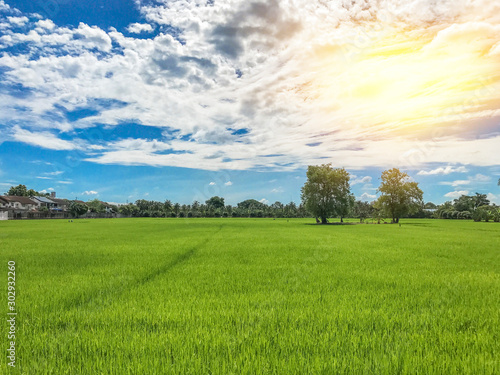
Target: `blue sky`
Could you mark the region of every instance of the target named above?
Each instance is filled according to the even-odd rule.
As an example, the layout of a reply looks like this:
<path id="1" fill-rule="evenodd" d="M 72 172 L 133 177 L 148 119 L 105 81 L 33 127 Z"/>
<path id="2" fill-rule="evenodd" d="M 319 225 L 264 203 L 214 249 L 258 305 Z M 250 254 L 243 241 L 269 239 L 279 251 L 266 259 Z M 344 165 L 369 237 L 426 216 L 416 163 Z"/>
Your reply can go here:
<path id="1" fill-rule="evenodd" d="M 364 7 L 297 0 L 296 5 L 281 1 L 95 1 L 54 0 L 44 1 L 0 0 L 0 192 L 21 183 L 38 190 L 55 191 L 59 197 L 100 200 L 122 203 L 139 199 L 170 200 L 185 203 L 205 200 L 214 195 L 223 196 L 230 205 L 252 197 L 266 202 L 300 202 L 300 187 L 304 184 L 307 165 L 328 163 L 349 169 L 353 191 L 358 199 L 373 201 L 382 171 L 396 166 L 409 173 L 423 187 L 425 200 L 441 203 L 464 194 L 484 193 L 500 205 L 500 190 L 496 183 L 500 175 L 500 85 L 497 71 L 500 66 L 499 5 L 465 0 L 460 5 L 446 0 L 437 8 L 415 0 L 406 3 L 366 1 Z"/>

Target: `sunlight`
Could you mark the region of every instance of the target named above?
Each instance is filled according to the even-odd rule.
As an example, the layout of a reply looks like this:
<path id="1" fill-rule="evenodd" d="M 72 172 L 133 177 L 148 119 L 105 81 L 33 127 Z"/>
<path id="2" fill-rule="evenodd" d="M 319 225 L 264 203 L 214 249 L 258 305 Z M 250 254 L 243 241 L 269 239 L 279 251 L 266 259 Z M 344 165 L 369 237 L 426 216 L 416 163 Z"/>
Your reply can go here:
<path id="1" fill-rule="evenodd" d="M 400 31 L 397 38 L 392 35 L 374 40 L 372 44 L 351 54 L 349 49 L 344 48 L 344 55 L 337 53 L 327 57 L 318 62 L 322 67 L 316 75 L 312 89 L 316 91 L 316 96 L 325 108 L 332 107 L 341 118 L 355 120 L 365 126 L 383 125 L 387 128 L 395 127 L 399 130 L 416 126 L 431 126 L 437 122 L 442 122 L 444 116 L 452 110 L 465 116 L 470 112 L 498 108 L 498 102 L 494 99 L 499 91 L 499 55 L 491 52 L 495 44 L 495 38 L 470 38 L 466 27 L 462 32 L 449 38 L 450 30 L 438 32 L 432 31 L 426 34 L 405 33 Z M 479 29 L 471 27 L 476 37 Z"/>

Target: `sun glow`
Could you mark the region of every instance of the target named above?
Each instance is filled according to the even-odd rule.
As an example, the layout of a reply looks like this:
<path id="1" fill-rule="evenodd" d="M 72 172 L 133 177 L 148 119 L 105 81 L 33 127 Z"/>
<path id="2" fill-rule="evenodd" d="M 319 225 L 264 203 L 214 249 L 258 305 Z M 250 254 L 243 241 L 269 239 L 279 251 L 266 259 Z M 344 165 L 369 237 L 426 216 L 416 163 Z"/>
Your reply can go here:
<path id="1" fill-rule="evenodd" d="M 377 36 L 361 47 L 346 44 L 331 54 L 315 53 L 314 77 L 310 86 L 316 99 L 321 103 L 323 110 L 335 112 L 335 120 L 355 121 L 361 127 L 379 127 L 385 130 L 406 132 L 425 129 L 437 124 L 455 124 L 464 120 L 492 115 L 498 107 L 500 68 L 500 29 L 484 23 L 466 23 L 439 30 L 430 29 L 417 31 L 395 30 Z"/>

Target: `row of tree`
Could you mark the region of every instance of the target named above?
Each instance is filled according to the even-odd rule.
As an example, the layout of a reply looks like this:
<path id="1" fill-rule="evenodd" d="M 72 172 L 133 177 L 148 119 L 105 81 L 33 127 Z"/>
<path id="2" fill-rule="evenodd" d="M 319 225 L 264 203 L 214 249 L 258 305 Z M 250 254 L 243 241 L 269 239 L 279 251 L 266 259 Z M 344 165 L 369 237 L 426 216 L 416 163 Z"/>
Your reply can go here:
<path id="1" fill-rule="evenodd" d="M 139 217 L 260 217 L 293 218 L 306 217 L 310 216 L 305 209 L 303 205 L 297 205 L 293 202 L 286 204 L 277 201 L 269 205 L 254 199 L 250 199 L 240 202 L 235 206 L 229 205 L 225 205 L 224 198 L 215 195 L 203 203 L 196 201 L 191 204 L 187 204 L 172 203 L 169 199 L 164 202 L 141 200 L 137 200 L 134 205 L 132 203 L 118 207 L 118 212 L 126 216 Z"/>
<path id="2" fill-rule="evenodd" d="M 309 166 L 307 172 L 307 180 L 302 189 L 302 202 L 298 205 L 293 202 L 286 204 L 277 201 L 269 205 L 251 198 L 235 205 L 225 205 L 224 198 L 217 196 L 212 197 L 203 203 L 196 201 L 189 205 L 176 203 L 167 200 L 163 202 L 142 199 L 125 205 L 115 206 L 95 199 L 84 203 L 80 201 L 69 201 L 69 211 L 73 216 L 78 217 L 87 213 L 119 213 L 125 216 L 136 217 L 242 217 L 297 218 L 314 217 L 318 223 L 327 223 L 330 218 L 340 218 L 341 223 L 345 217 L 358 218 L 362 221 L 369 218 L 379 222 L 385 218 L 389 218 L 396 224 L 401 217 L 431 217 L 447 219 L 473 219 L 477 221 L 500 221 L 500 207 L 490 203 L 486 195 L 477 193 L 473 196 L 463 196 L 450 202 L 437 206 L 430 202 L 423 204 L 423 193 L 416 183 L 405 173 L 396 168 L 384 171 L 381 176 L 381 183 L 377 191 L 381 195 L 375 202 L 356 201 L 350 189 L 350 174 L 343 168 L 333 168 L 331 163 L 317 166 Z M 44 195 L 23 185 L 10 188 L 8 195 L 29 196 Z"/>
<path id="3" fill-rule="evenodd" d="M 343 168 L 333 168 L 330 163 L 317 166 L 309 166 L 307 172 L 307 180 L 302 189 L 302 201 L 307 211 L 315 217 L 317 221 L 326 224 L 329 218 L 340 217 L 341 223 L 344 217 L 354 214 L 362 220 L 370 216 L 379 218 L 384 217 L 390 217 L 393 223 L 398 223 L 400 218 L 406 215 L 414 214 L 423 208 L 423 192 L 413 180 L 405 173 L 396 168 L 384 171 L 381 176 L 381 184 L 378 189 L 380 196 L 376 201 L 371 204 L 356 201 L 350 190 L 350 174 Z"/>
<path id="4" fill-rule="evenodd" d="M 463 195 L 452 201 L 448 201 L 437 207 L 435 214 L 435 218 L 450 219 L 472 219 L 475 221 L 491 221 L 500 222 L 500 207 L 490 202 L 487 198 L 487 194 L 481 194 L 477 193 L 473 196 Z"/>

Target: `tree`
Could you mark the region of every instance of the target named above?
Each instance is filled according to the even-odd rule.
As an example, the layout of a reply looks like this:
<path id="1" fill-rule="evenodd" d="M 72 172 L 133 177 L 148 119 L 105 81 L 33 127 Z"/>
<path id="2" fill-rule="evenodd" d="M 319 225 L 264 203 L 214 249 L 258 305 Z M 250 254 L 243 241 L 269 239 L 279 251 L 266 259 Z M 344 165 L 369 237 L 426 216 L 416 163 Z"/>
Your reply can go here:
<path id="1" fill-rule="evenodd" d="M 177 217 L 178 217 L 181 209 L 181 205 L 179 203 L 175 203 L 173 206 L 173 212 L 172 216 Z"/>
<path id="2" fill-rule="evenodd" d="M 118 209 L 119 213 L 126 216 L 136 216 L 139 212 L 139 210 L 137 206 L 131 203 L 130 203 L 126 205 L 121 205 Z"/>
<path id="3" fill-rule="evenodd" d="M 362 222 L 371 215 L 374 209 L 372 205 L 370 203 L 361 201 L 356 201 L 354 205 L 353 206 L 353 212 L 354 216 L 360 219 L 360 222 Z"/>
<path id="4" fill-rule="evenodd" d="M 426 204 L 425 202 L 424 209 L 437 209 L 437 205 L 432 202 L 427 202 Z"/>
<path id="5" fill-rule="evenodd" d="M 460 211 L 460 212 L 464 211 L 468 211 L 472 212 L 475 208 L 475 205 L 474 198 L 470 196 L 462 195 L 461 196 L 453 201 L 453 206 L 456 211 Z"/>
<path id="6" fill-rule="evenodd" d="M 476 192 L 476 195 L 471 198 L 474 206 L 473 208 L 476 209 L 482 206 L 488 206 L 490 203 L 491 202 L 487 199 L 487 195 L 485 194 L 481 194 Z"/>
<path id="7" fill-rule="evenodd" d="M 261 202 L 254 199 L 248 199 L 238 203 L 237 206 L 239 213 L 240 211 L 240 216 L 257 217 L 263 217 L 264 212 L 267 208 L 267 205 Z"/>
<path id="8" fill-rule="evenodd" d="M 105 205 L 99 200 L 97 199 L 93 199 L 95 200 L 88 201 L 86 204 L 91 213 L 104 213 L 106 209 Z"/>
<path id="9" fill-rule="evenodd" d="M 307 172 L 307 180 L 301 190 L 302 192 L 301 198 L 307 211 L 316 217 L 321 219 L 321 224 L 326 224 L 329 217 L 338 215 L 342 217 L 346 215 L 352 205 L 354 200 L 350 192 L 349 177 L 349 173 L 343 168 L 332 169 L 331 164 L 325 164 L 318 166 L 309 166 Z"/>
<path id="10" fill-rule="evenodd" d="M 398 223 L 399 219 L 402 215 L 416 213 L 423 205 L 423 192 L 418 186 L 417 182 L 410 181 L 410 177 L 405 173 L 396 168 L 394 168 L 383 172 L 381 177 L 382 181 L 377 191 L 382 194 L 376 202 L 376 205 L 384 212 L 389 214 L 393 223 Z"/>
<path id="11" fill-rule="evenodd" d="M 25 185 L 19 184 L 19 185 L 15 187 L 13 185 L 6 194 L 6 195 L 13 196 L 27 196 L 27 188 Z"/>
<path id="12" fill-rule="evenodd" d="M 6 195 L 13 196 L 24 196 L 28 197 L 39 196 L 45 196 L 47 197 L 51 195 L 48 193 L 43 193 L 33 190 L 35 189 L 30 189 L 28 190 L 26 186 L 21 184 L 17 185 L 19 186 L 12 186 L 6 194 Z"/>
<path id="13" fill-rule="evenodd" d="M 69 206 L 69 211 L 74 217 L 78 217 L 88 212 L 88 208 L 85 204 L 78 202 L 72 201 Z"/>
<path id="14" fill-rule="evenodd" d="M 205 202 L 208 207 L 213 209 L 216 210 L 224 208 L 225 204 L 224 202 L 224 198 L 217 196 L 213 196 L 215 197 L 212 197 Z"/>

